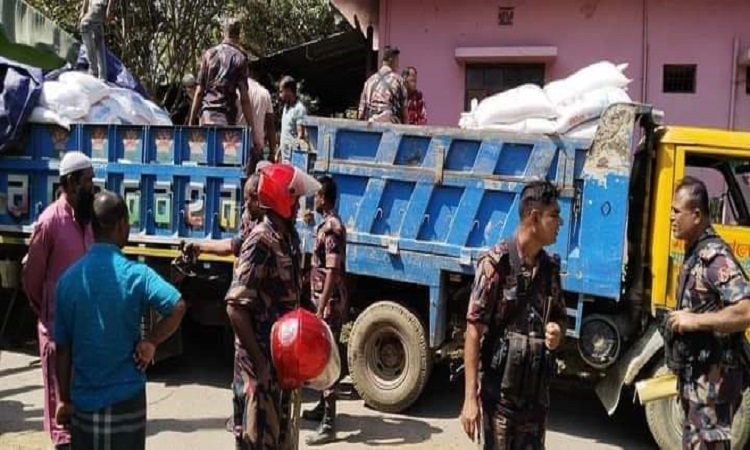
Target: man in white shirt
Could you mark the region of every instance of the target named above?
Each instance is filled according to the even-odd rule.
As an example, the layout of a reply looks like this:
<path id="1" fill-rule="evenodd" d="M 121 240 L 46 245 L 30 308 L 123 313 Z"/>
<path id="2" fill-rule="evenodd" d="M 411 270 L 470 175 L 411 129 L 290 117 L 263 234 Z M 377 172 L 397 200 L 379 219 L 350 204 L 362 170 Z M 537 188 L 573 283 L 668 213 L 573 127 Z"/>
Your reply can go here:
<path id="1" fill-rule="evenodd" d="M 249 173 L 254 173 L 257 162 L 263 159 L 263 154 L 266 148 L 269 149 L 269 159 L 272 163 L 274 159 L 273 151 L 276 147 L 276 134 L 274 113 L 271 96 L 268 90 L 251 77 L 258 75 L 251 70 L 251 76 L 248 80 L 248 94 L 252 105 L 253 117 L 252 123 L 257 125 L 252 131 L 254 136 L 254 142 L 260 142 L 264 144 L 265 148 L 257 149 L 253 149 L 253 154 L 249 156 L 248 165 L 247 169 Z M 248 124 L 240 109 L 238 114 L 237 125 L 244 125 Z"/>

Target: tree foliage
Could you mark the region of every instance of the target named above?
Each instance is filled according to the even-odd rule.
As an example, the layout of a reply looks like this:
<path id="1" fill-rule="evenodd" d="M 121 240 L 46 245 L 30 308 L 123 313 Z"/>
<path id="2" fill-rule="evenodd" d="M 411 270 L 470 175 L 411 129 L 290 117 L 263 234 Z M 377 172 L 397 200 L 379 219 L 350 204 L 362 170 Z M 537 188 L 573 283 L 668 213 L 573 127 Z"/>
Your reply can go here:
<path id="1" fill-rule="evenodd" d="M 115 18 L 106 28 L 108 45 L 153 96 L 161 85 L 178 83 L 185 73 L 197 73 L 200 56 L 207 48 L 218 43 L 221 35 L 221 19 L 229 14 L 238 18 L 243 24 L 242 44 L 254 57 L 264 56 L 280 50 L 331 34 L 345 26 L 342 21 L 336 19 L 335 13 L 327 0 L 115 0 Z M 25 0 L 56 22 L 60 27 L 77 36 L 82 0 Z"/>

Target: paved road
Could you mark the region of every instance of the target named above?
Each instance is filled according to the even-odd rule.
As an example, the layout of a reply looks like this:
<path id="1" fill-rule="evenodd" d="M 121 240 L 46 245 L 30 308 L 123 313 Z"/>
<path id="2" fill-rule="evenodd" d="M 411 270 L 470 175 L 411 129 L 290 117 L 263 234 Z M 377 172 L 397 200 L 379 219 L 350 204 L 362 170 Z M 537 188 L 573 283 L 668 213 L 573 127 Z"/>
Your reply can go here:
<path id="1" fill-rule="evenodd" d="M 214 349 L 221 337 L 203 334 L 197 341 L 187 343 L 189 354 L 156 367 L 150 373 L 148 387 L 148 449 L 233 449 L 232 436 L 223 429 L 231 407 L 228 385 L 231 377 L 231 368 Z M 375 448 L 439 450 L 476 448 L 461 432 L 456 418 L 459 412 L 462 386 L 449 384 L 444 370 L 437 369 L 432 381 L 419 403 L 407 415 L 384 415 L 364 407 L 360 400 L 348 399 L 341 401 L 338 428 L 339 441 L 322 448 L 334 450 Z M 631 408 L 624 408 L 613 418 L 609 418 L 593 395 L 557 394 L 553 396 L 554 407 L 550 417 L 547 444 L 548 449 L 651 449 L 656 448 L 647 431 L 643 417 Z M 49 446 L 41 430 L 42 397 L 41 376 L 38 361 L 31 348 L 24 351 L 3 352 L 0 356 L 0 448 L 10 450 L 47 450 Z M 306 407 L 312 406 L 314 395 L 306 395 Z M 314 428 L 314 424 L 305 424 L 304 436 Z"/>

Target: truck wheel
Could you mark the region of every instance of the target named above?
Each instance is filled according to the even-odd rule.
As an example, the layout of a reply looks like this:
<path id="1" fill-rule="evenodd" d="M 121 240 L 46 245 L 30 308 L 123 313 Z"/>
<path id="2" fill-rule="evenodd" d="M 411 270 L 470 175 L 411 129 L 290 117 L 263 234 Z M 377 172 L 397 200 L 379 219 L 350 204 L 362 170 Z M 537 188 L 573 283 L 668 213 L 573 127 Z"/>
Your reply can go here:
<path id="1" fill-rule="evenodd" d="M 684 414 L 678 398 L 669 399 L 650 402 L 645 405 L 645 410 L 647 422 L 652 435 L 661 450 L 680 450 L 682 446 L 682 435 Z M 734 418 L 732 429 L 732 450 L 743 450 L 750 436 L 750 389 L 744 392 L 740 407 Z M 669 369 L 662 366 L 653 376 L 665 375 Z"/>
<path id="2" fill-rule="evenodd" d="M 425 329 L 418 317 L 405 307 L 390 301 L 382 301 L 369 306 L 356 320 L 349 339 L 348 348 L 350 374 L 355 388 L 367 405 L 382 412 L 395 413 L 401 412 L 409 407 L 419 398 L 429 378 L 432 362 Z"/>

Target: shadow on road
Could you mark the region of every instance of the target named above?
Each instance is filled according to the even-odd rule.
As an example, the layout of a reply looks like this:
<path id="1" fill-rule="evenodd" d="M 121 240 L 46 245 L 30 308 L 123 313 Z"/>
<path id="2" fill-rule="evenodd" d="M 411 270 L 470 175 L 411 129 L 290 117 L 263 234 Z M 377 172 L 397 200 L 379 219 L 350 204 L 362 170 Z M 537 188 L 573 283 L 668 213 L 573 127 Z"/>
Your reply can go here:
<path id="1" fill-rule="evenodd" d="M 172 419 L 149 419 L 147 426 L 147 436 L 153 436 L 163 432 L 191 433 L 203 430 L 215 430 L 224 428 L 226 419 L 216 418 L 202 418 L 200 419 L 182 419 L 178 420 Z"/>
<path id="2" fill-rule="evenodd" d="M 0 435 L 7 433 L 20 432 L 24 432 L 35 429 L 41 428 L 41 419 L 44 411 L 40 408 L 29 409 L 25 407 L 24 403 L 13 400 L 9 401 L 0 401 L 0 418 L 4 418 L 0 423 Z"/>
<path id="3" fill-rule="evenodd" d="M 10 389 L 0 390 L 0 399 L 16 395 L 34 391 L 44 387 L 41 385 L 25 385 L 27 386 L 22 386 Z"/>
<path id="4" fill-rule="evenodd" d="M 339 414 L 336 421 L 338 442 L 345 442 L 351 444 L 364 444 L 370 447 L 395 448 L 400 445 L 416 444 L 432 440 L 438 434 L 443 433 L 442 429 L 435 427 L 424 421 L 403 417 L 391 417 L 353 416 L 346 414 Z M 314 429 L 318 424 L 302 421 L 301 429 L 310 430 Z"/>

